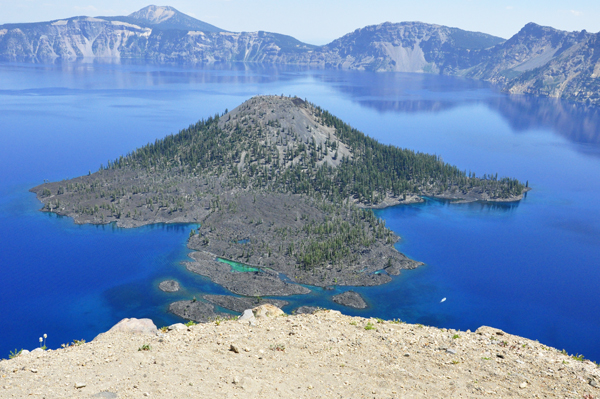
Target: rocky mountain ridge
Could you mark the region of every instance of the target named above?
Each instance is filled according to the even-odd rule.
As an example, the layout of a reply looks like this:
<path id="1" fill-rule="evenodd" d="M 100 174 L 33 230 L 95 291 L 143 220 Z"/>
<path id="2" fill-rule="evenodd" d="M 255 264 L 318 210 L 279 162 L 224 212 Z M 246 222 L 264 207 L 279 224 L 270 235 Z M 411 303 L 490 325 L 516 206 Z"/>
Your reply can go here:
<path id="1" fill-rule="evenodd" d="M 507 92 L 518 94 L 524 93 L 562 98 L 595 104 L 599 102 L 598 78 L 600 71 L 598 60 L 598 35 L 585 32 L 567 32 L 530 23 L 508 40 L 481 33 L 419 22 L 385 23 L 358 29 L 324 46 L 316 46 L 300 42 L 293 37 L 269 32 L 229 32 L 186 15 L 171 7 L 148 6 L 139 11 L 123 17 L 77 17 L 47 22 L 24 24 L 7 24 L 0 26 L 0 60 L 15 62 L 39 62 L 72 61 L 83 58 L 136 59 L 154 62 L 197 63 L 226 62 L 251 62 L 305 65 L 309 66 L 385 72 L 420 72 L 462 76 L 489 81 L 499 85 Z"/>

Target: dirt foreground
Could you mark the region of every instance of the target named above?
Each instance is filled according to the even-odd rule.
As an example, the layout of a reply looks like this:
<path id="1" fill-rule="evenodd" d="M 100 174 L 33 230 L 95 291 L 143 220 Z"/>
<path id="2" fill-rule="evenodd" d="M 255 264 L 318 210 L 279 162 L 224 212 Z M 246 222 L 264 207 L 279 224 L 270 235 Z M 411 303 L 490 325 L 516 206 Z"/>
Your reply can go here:
<path id="1" fill-rule="evenodd" d="M 600 398 L 600 369 L 590 361 L 580 361 L 539 343 L 484 326 L 473 333 L 345 316 L 336 311 L 319 311 L 314 314 L 254 318 L 248 310 L 246 320 L 214 322 L 186 327 L 180 324 L 167 331 L 156 330 L 150 321 L 127 320 L 119 324 L 123 331 L 112 330 L 99 336 L 92 342 L 60 349 L 27 353 L 10 360 L 0 361 L 0 398 L 143 398 L 147 397 L 178 398 L 206 397 L 215 398 L 400 398 L 508 397 Z M 126 323 L 133 323 L 139 331 L 133 333 Z"/>

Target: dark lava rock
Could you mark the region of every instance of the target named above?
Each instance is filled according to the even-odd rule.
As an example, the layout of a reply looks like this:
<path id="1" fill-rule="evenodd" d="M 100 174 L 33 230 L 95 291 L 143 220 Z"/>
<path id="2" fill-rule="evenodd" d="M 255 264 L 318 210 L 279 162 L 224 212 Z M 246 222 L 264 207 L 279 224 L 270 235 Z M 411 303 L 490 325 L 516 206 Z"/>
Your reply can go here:
<path id="1" fill-rule="evenodd" d="M 159 289 L 165 292 L 176 292 L 180 290 L 180 286 L 178 282 L 173 280 L 165 280 L 159 284 Z"/>
<path id="2" fill-rule="evenodd" d="M 407 270 L 414 269 L 424 264 L 423 262 L 417 262 L 405 257 L 404 257 L 390 265 L 385 267 L 385 272 L 392 276 L 396 276 L 400 274 L 401 270 Z"/>
<path id="3" fill-rule="evenodd" d="M 299 307 L 291 312 L 294 314 L 313 314 L 318 311 L 323 310 L 323 308 L 311 306 L 303 306 Z"/>
<path id="4" fill-rule="evenodd" d="M 187 320 L 192 320 L 196 322 L 208 322 L 214 320 L 217 316 L 228 317 L 232 315 L 230 315 L 223 313 L 218 313 L 214 311 L 214 305 L 199 301 L 191 301 L 180 301 L 172 303 L 169 307 L 169 312 L 170 312 Z"/>
<path id="5" fill-rule="evenodd" d="M 342 305 L 359 309 L 363 309 L 367 307 L 367 305 L 361 295 L 356 292 L 350 290 L 341 294 L 332 297 L 333 301 L 337 303 Z"/>
<path id="6" fill-rule="evenodd" d="M 249 297 L 238 297 L 227 295 L 205 295 L 203 298 L 216 305 L 242 314 L 247 309 L 251 309 L 264 304 L 271 304 L 279 308 L 289 305 L 287 301 L 274 299 L 260 299 Z"/>
<path id="7" fill-rule="evenodd" d="M 299 285 L 285 282 L 280 279 L 278 273 L 266 269 L 259 272 L 232 272 L 231 268 L 228 264 L 216 261 L 209 254 L 202 252 L 195 252 L 190 255 L 196 262 L 187 262 L 186 266 L 188 270 L 207 277 L 217 284 L 222 286 L 235 294 L 252 297 L 259 296 L 286 296 L 311 293 L 309 289 Z"/>

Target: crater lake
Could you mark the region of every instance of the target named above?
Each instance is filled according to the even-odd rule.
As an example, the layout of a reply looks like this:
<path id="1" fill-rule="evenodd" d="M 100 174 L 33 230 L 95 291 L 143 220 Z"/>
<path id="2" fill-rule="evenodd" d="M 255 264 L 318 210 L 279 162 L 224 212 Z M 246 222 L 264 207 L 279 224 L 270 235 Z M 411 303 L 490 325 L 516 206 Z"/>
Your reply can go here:
<path id="1" fill-rule="evenodd" d="M 231 109 L 257 94 L 297 95 L 308 100 L 383 143 L 439 155 L 462 170 L 517 178 L 533 188 L 521 202 L 454 204 L 433 199 L 417 204 L 392 207 L 375 212 L 401 239 L 397 250 L 426 265 L 403 273 L 384 286 L 355 288 L 370 305 L 362 311 L 343 307 L 330 299 L 349 287 L 326 290 L 315 287 L 310 295 L 286 297 L 288 313 L 302 304 L 337 309 L 345 313 L 465 330 L 489 325 L 599 362 L 600 296 L 600 114 L 598 108 L 545 98 L 506 95 L 484 82 L 426 74 L 377 73 L 244 64 L 209 65 L 197 67 L 77 62 L 53 65 L 0 63 L 0 283 L 0 358 L 7 358 L 10 351 L 37 348 L 39 337 L 48 333 L 47 346 L 52 349 L 76 339 L 90 340 L 125 317 L 150 318 L 159 326 L 184 321 L 166 312 L 170 302 L 210 294 L 226 294 L 227 290 L 185 270 L 187 236 L 196 225 L 156 225 L 124 230 L 113 226 L 75 225 L 72 220 L 37 211 L 42 207 L 29 189 L 44 182 L 71 178 L 96 171 L 100 165 L 209 116 Z M 184 289 L 176 293 L 161 292 L 157 285 L 166 278 L 178 281 Z"/>

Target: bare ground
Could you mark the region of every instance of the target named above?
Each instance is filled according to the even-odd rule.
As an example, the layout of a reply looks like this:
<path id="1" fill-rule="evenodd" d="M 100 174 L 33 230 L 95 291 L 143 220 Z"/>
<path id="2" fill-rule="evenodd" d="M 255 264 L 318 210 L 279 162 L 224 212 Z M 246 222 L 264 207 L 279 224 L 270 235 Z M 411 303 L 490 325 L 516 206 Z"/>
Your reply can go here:
<path id="1" fill-rule="evenodd" d="M 196 325 L 186 329 L 146 334 L 111 332 L 103 334 L 92 343 L 60 349 L 23 355 L 11 360 L 0 361 L 0 398 L 44 397 L 49 398 L 143 398 L 148 397 L 187 398 L 192 397 L 243 398 L 444 398 L 449 397 L 596 398 L 600 396 L 600 369 L 590 361 L 579 361 L 537 342 L 482 326 L 477 332 L 463 332 L 344 316 L 335 311 L 320 311 L 312 315 L 308 314 L 257 319 L 255 326 L 232 321 Z M 149 350 L 140 350 L 146 344 Z"/>

